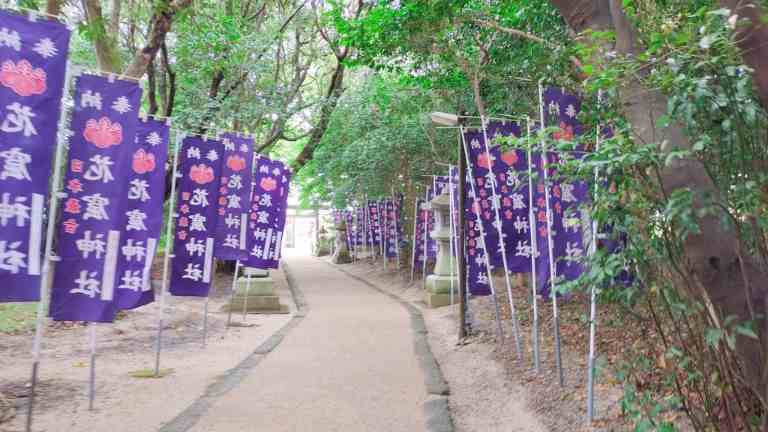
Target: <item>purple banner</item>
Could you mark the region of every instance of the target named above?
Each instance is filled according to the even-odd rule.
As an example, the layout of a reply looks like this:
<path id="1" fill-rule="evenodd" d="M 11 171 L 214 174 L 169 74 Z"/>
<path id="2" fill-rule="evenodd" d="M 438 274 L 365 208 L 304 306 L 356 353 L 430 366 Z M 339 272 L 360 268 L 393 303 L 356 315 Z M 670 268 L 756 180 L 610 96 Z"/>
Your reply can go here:
<path id="1" fill-rule="evenodd" d="M 256 169 L 254 177 L 255 186 L 250 213 L 250 229 L 248 249 L 249 255 L 245 265 L 262 269 L 278 268 L 281 252 L 283 232 L 286 220 L 287 204 L 291 174 L 282 162 L 272 160 L 261 156 L 256 159 Z"/>
<path id="2" fill-rule="evenodd" d="M 551 224 L 548 229 L 546 210 L 546 198 L 544 178 L 544 158 L 540 157 L 536 163 L 538 175 L 538 182 L 534 197 L 536 218 L 537 246 L 540 253 L 537 259 L 537 278 L 538 292 L 546 298 L 551 296 L 551 287 L 549 247 L 547 235 L 549 229 L 552 235 L 552 254 L 555 265 L 556 279 L 574 280 L 580 276 L 583 270 L 581 259 L 584 253 L 582 219 L 579 207 L 587 195 L 587 183 L 579 181 L 574 182 L 559 175 L 559 165 L 567 159 L 579 158 L 584 155 L 579 151 L 560 154 L 548 151 L 546 159 L 549 190 L 549 201 L 552 218 Z M 560 129 L 552 135 L 554 139 L 560 141 L 571 141 L 582 132 L 582 127 L 577 117 L 581 107 L 578 97 L 564 92 L 560 89 L 548 89 L 544 96 L 548 125 L 557 125 Z"/>
<path id="3" fill-rule="evenodd" d="M 466 200 L 464 204 L 465 220 L 466 252 L 467 268 L 467 278 L 468 288 L 471 294 L 477 296 L 486 296 L 491 294 L 486 256 L 481 229 L 483 228 L 480 218 L 481 211 L 479 203 L 474 202 L 475 193 L 477 190 L 477 186 L 473 186 L 473 182 L 468 170 L 465 185 L 467 192 Z M 456 201 L 460 200 L 457 196 Z"/>
<path id="4" fill-rule="evenodd" d="M 386 200 L 384 203 L 384 217 L 386 233 L 386 242 L 385 249 L 387 258 L 397 258 L 398 254 L 398 243 L 399 237 L 398 228 L 397 213 L 395 209 L 395 203 L 391 200 Z"/>
<path id="5" fill-rule="evenodd" d="M 149 118 L 140 120 L 138 126 L 135 140 L 138 148 L 132 155 L 128 181 L 127 204 L 122 226 L 126 227 L 122 234 L 121 244 L 116 273 L 117 279 L 116 304 L 119 309 L 133 309 L 154 301 L 154 291 L 151 285 L 151 268 L 160 236 L 163 218 L 162 213 L 165 189 L 165 168 L 168 156 L 169 126 L 167 122 Z"/>
<path id="6" fill-rule="evenodd" d="M 171 295 L 202 297 L 207 297 L 214 274 L 213 264 L 215 237 L 215 229 L 218 219 L 219 186 L 223 161 L 223 145 L 221 141 L 194 136 L 184 138 L 180 151 L 177 206 L 178 219 L 176 221 L 170 289 Z"/>
<path id="7" fill-rule="evenodd" d="M 0 106 L 3 110 L 0 126 L 0 227 L 3 233 L 0 243 L 0 302 L 39 301 L 40 278 L 42 270 L 44 239 L 43 216 L 48 193 L 53 154 L 56 144 L 70 33 L 66 26 L 58 21 L 40 17 L 33 21 L 15 13 L 0 11 L 0 20 L 3 24 L 0 43 Z"/>
<path id="8" fill-rule="evenodd" d="M 366 232 L 365 228 L 366 224 L 365 219 L 365 212 L 363 207 L 355 207 L 353 211 L 354 212 L 355 228 L 355 236 L 354 241 L 356 246 L 361 246 L 367 243 L 365 238 Z"/>
<path id="9" fill-rule="evenodd" d="M 496 137 L 520 136 L 520 126 L 513 122 L 492 122 L 487 125 L 485 136 L 482 130 L 470 131 L 465 132 L 465 139 L 469 146 L 470 168 L 473 176 L 481 210 L 480 216 L 485 232 L 486 247 L 491 251 L 490 258 L 493 266 L 503 266 L 502 247 L 499 238 L 494 201 L 499 207 L 499 216 L 501 223 L 501 229 L 505 239 L 504 248 L 506 252 L 507 264 L 510 272 L 530 272 L 530 260 L 525 257 L 524 243 L 519 244 L 518 240 L 524 241 L 525 232 L 529 232 L 528 223 L 528 206 L 527 159 L 523 151 L 511 150 L 502 153 L 499 145 L 491 145 Z M 518 255 L 517 245 L 523 246 L 522 254 Z M 486 135 L 489 141 L 487 152 L 485 142 Z M 492 196 L 495 189 L 496 197 Z"/>
<path id="10" fill-rule="evenodd" d="M 368 217 L 368 227 L 370 243 L 369 243 L 372 247 L 373 253 L 378 256 L 380 253 L 380 249 L 382 238 L 382 233 L 379 216 L 379 206 L 377 201 L 368 201 L 367 207 L 368 211 L 367 215 Z"/>
<path id="11" fill-rule="evenodd" d="M 425 220 L 423 216 L 422 209 L 424 203 L 424 199 L 417 199 L 415 204 L 416 208 L 416 219 L 414 222 L 414 254 L 412 258 L 412 266 L 421 270 L 423 261 L 426 259 L 425 253 L 424 230 L 424 224 Z"/>
<path id="12" fill-rule="evenodd" d="M 116 288 L 121 281 L 116 273 L 123 233 L 144 228 L 147 220 L 137 213 L 133 218 L 127 211 L 133 157 L 138 148 L 135 138 L 138 124 L 137 110 L 140 104 L 142 91 L 138 83 L 133 81 L 113 80 L 99 76 L 85 74 L 78 77 L 75 82 L 74 107 L 70 127 L 72 132 L 64 182 L 64 191 L 67 195 L 62 201 L 62 215 L 58 238 L 58 252 L 61 260 L 57 262 L 51 298 L 50 314 L 54 320 L 105 322 L 112 322 L 118 307 L 114 301 Z M 127 216 L 132 224 L 125 226 Z"/>
<path id="13" fill-rule="evenodd" d="M 529 196 L 528 169 L 527 152 L 513 149 L 501 154 L 494 167 L 499 186 L 498 191 L 501 204 L 499 214 L 504 237 L 507 262 L 509 271 L 515 273 L 529 273 L 531 269 L 531 258 L 533 251 L 531 244 L 529 212 L 530 201 Z"/>
<path id="14" fill-rule="evenodd" d="M 230 133 L 221 134 L 222 143 L 224 150 L 222 165 L 222 174 L 220 184 L 219 209 L 214 257 L 225 260 L 239 260 L 248 258 L 247 243 L 247 221 L 249 209 L 248 204 L 251 199 L 251 183 L 253 159 L 253 138 L 245 137 Z"/>
<path id="15" fill-rule="evenodd" d="M 346 211 L 341 212 L 341 217 L 343 217 L 346 223 L 347 230 L 346 231 L 346 239 L 345 239 L 349 251 L 352 252 L 356 249 L 355 240 L 357 233 L 356 226 L 354 220 L 354 213 L 351 211 L 344 210 Z"/>

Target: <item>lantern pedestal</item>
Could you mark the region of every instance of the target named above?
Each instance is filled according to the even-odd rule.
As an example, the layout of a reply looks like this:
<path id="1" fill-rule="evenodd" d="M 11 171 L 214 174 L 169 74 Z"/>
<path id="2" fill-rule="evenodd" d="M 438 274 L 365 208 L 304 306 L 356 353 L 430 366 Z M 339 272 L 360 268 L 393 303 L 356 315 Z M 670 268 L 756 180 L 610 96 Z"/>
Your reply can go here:
<path id="1" fill-rule="evenodd" d="M 429 207 L 435 211 L 435 229 L 429 234 L 437 241 L 438 249 L 434 271 L 434 274 L 427 276 L 426 284 L 425 303 L 432 308 L 443 307 L 451 304 L 451 289 L 457 290 L 458 280 L 451 256 L 450 249 L 450 230 L 449 221 L 450 199 L 446 189 L 441 194 L 430 200 Z"/>
<path id="2" fill-rule="evenodd" d="M 247 313 L 266 314 L 283 314 L 289 312 L 288 306 L 280 304 L 280 297 L 274 293 L 274 282 L 267 270 L 245 267 L 243 272 L 244 276 L 240 277 L 237 281 L 235 294 L 232 299 L 230 304 L 224 305 L 221 311 L 228 312 L 231 308 L 233 312 L 243 311 L 244 306 Z"/>

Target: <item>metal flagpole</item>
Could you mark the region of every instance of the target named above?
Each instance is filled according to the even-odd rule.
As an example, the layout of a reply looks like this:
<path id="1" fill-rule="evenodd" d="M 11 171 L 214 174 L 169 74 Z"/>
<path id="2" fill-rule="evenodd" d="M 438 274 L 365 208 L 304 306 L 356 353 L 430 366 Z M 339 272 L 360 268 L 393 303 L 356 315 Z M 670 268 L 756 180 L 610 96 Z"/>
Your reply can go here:
<path id="1" fill-rule="evenodd" d="M 156 340 L 155 370 L 154 373 L 155 377 L 159 377 L 160 369 L 160 359 L 162 347 L 162 342 L 164 322 L 165 304 L 169 280 L 169 265 L 171 257 L 171 250 L 173 235 L 172 231 L 174 219 L 177 215 L 174 208 L 175 204 L 177 180 L 180 176 L 177 170 L 178 158 L 179 153 L 184 134 L 177 131 L 173 158 L 171 184 L 171 192 L 169 200 L 168 215 L 166 224 L 166 243 L 164 249 L 164 257 L 161 290 L 158 313 L 158 324 Z"/>
<path id="2" fill-rule="evenodd" d="M 243 307 L 242 311 L 243 317 L 243 322 L 247 322 L 248 304 L 248 300 L 252 278 L 252 276 L 249 271 L 246 275 L 246 290 L 245 295 L 243 301 Z"/>
<path id="3" fill-rule="evenodd" d="M 486 268 L 492 300 L 494 306 L 498 337 L 500 343 L 504 344 L 504 335 L 501 323 L 498 301 L 496 297 L 496 291 L 493 279 L 489 254 L 486 246 L 484 229 L 482 221 L 478 220 L 477 225 L 480 231 L 480 239 L 484 253 Z M 470 178 L 474 179 L 474 175 L 472 172 L 472 166 L 468 151 L 464 134 L 464 128 L 463 125 L 460 129 L 463 150 L 467 165 L 467 171 Z M 470 182 L 473 201 L 473 208 L 479 208 L 478 196 L 476 192 L 474 180 Z"/>
<path id="4" fill-rule="evenodd" d="M 400 213 L 399 209 L 398 200 L 394 192 L 394 187 L 392 190 L 393 214 L 394 234 L 395 246 L 395 250 L 397 263 L 396 264 L 396 268 L 399 272 L 401 269 L 401 257 L 400 246 L 399 231 Z"/>
<path id="5" fill-rule="evenodd" d="M 351 227 L 348 221 L 348 219 L 342 210 L 341 215 L 342 220 L 343 218 L 344 226 L 347 228 L 345 232 L 345 239 L 344 239 L 347 243 L 350 256 L 353 263 L 356 261 L 355 247 L 352 232 L 353 234 L 353 228 L 356 233 L 356 218 L 354 214 L 350 213 L 352 221 Z M 338 231 L 337 234 L 338 237 Z"/>
<path id="6" fill-rule="evenodd" d="M 234 306 L 233 302 L 238 273 L 237 270 L 241 265 L 240 260 L 238 260 L 236 267 L 235 277 L 233 280 L 229 311 L 228 312 L 228 326 L 231 319 L 232 314 Z M 247 304 L 249 295 L 250 281 L 250 275 L 248 275 L 247 278 L 246 290 L 243 301 L 244 305 L 243 311 L 243 322 L 245 322 L 247 317 L 246 310 L 247 312 Z M 249 203 L 253 201 L 253 197 L 255 193 L 256 183 L 252 181 L 251 186 L 251 190 L 250 194 Z M 258 155 L 255 155 L 252 164 L 255 168 L 257 164 Z"/>
<path id="7" fill-rule="evenodd" d="M 532 343 L 533 347 L 534 369 L 536 373 L 540 372 L 539 324 L 538 302 L 537 289 L 537 279 L 536 258 L 538 255 L 538 249 L 536 233 L 535 214 L 533 207 L 534 200 L 533 195 L 534 190 L 532 160 L 533 162 L 533 145 L 530 139 L 531 135 L 531 125 L 530 118 L 526 117 L 526 122 L 528 141 L 528 174 L 529 196 L 529 225 L 531 248 L 531 293 L 532 297 L 531 301 L 533 310 Z"/>
<path id="8" fill-rule="evenodd" d="M 43 260 L 42 271 L 39 289 L 40 297 L 37 307 L 36 316 L 35 333 L 33 341 L 32 355 L 33 359 L 29 397 L 27 408 L 26 431 L 31 432 L 35 398 L 35 393 L 38 375 L 41 352 L 41 346 L 44 328 L 46 311 L 46 300 L 48 296 L 48 288 L 52 271 L 51 266 L 53 251 L 53 241 L 55 232 L 62 173 L 62 162 L 68 137 L 65 126 L 67 109 L 65 105 L 65 101 L 71 100 L 70 92 L 71 88 L 71 75 L 70 64 L 67 63 L 65 73 L 64 89 L 62 97 L 54 162 L 53 180 L 51 184 L 46 231 L 45 250 Z"/>
<path id="9" fill-rule="evenodd" d="M 388 265 L 386 250 L 387 232 L 386 233 L 387 222 L 386 217 L 382 217 L 382 213 L 386 213 L 386 200 L 384 203 L 384 212 L 382 212 L 382 207 L 380 199 L 377 203 L 378 218 L 379 222 L 380 240 L 380 249 L 382 253 L 382 259 L 385 270 Z"/>
<path id="10" fill-rule="evenodd" d="M 96 323 L 90 321 L 89 326 L 90 355 L 89 393 L 89 411 L 92 411 L 94 408 L 95 392 L 95 376 L 96 346 Z"/>
<path id="11" fill-rule="evenodd" d="M 543 163 L 543 170 L 547 224 L 547 239 L 548 247 L 550 276 L 549 280 L 551 289 L 550 290 L 552 301 L 555 341 L 556 366 L 558 371 L 560 385 L 564 387 L 564 373 L 562 365 L 559 315 L 558 310 L 558 303 L 556 289 L 556 268 L 554 256 L 554 248 L 552 236 L 553 220 L 550 204 L 549 184 L 548 173 L 548 157 L 547 152 L 546 139 L 543 133 L 546 129 L 546 125 L 544 113 L 543 88 L 540 80 L 538 87 L 539 95 L 541 131 L 541 156 Z"/>
<path id="12" fill-rule="evenodd" d="M 370 253 L 369 248 L 369 230 L 367 216 L 367 212 L 368 210 L 367 205 L 367 201 L 364 197 L 361 207 L 361 211 L 362 219 L 360 222 L 362 230 L 363 245 L 364 249 L 363 249 L 365 253 Z"/>
<path id="13" fill-rule="evenodd" d="M 378 217 L 378 221 L 380 236 L 380 249 L 385 267 L 385 269 L 387 265 L 386 250 L 386 232 L 385 228 L 386 222 L 382 215 L 382 205 L 381 201 L 377 201 Z M 383 207 L 386 207 L 386 203 L 384 203 Z"/>
<path id="14" fill-rule="evenodd" d="M 206 296 L 204 301 L 203 316 L 202 348 L 206 348 L 207 344 L 208 322 L 209 306 L 210 298 L 213 293 L 215 289 L 215 283 L 216 263 L 216 259 L 213 259 L 211 265 L 212 269 L 211 286 L 207 296 Z"/>
<path id="15" fill-rule="evenodd" d="M 231 325 L 232 314 L 232 310 L 234 305 L 233 303 L 235 295 L 237 280 L 241 264 L 239 259 L 237 260 L 234 274 L 232 284 L 230 298 L 230 302 L 228 310 L 227 324 L 226 326 L 228 329 Z"/>
<path id="16" fill-rule="evenodd" d="M 455 269 L 454 265 L 456 257 L 455 232 L 454 221 L 453 217 L 455 208 L 454 203 L 454 195 L 451 171 L 451 167 L 449 164 L 448 171 L 449 205 L 449 213 L 450 253 L 451 266 L 450 271 L 450 305 L 454 304 L 454 281 Z"/>
<path id="17" fill-rule="evenodd" d="M 429 244 L 428 239 L 428 229 L 429 211 L 425 208 L 422 209 L 424 216 L 424 236 L 423 243 L 424 245 L 423 250 L 424 252 L 422 266 L 422 288 L 426 290 L 426 276 L 428 255 L 429 253 L 428 248 Z M 428 186 L 425 193 L 425 199 L 423 207 L 427 206 L 429 201 L 429 192 L 430 188 Z"/>
<path id="18" fill-rule="evenodd" d="M 591 424 L 594 418 L 594 393 L 596 344 L 597 308 L 596 287 L 592 285 L 590 295 L 590 315 L 589 338 L 588 371 L 587 412 L 588 422 Z M 593 214 L 591 218 L 592 240 L 591 250 L 594 255 L 597 250 L 598 230 L 598 226 Z M 599 170 L 596 164 L 594 170 L 594 193 L 593 204 L 598 194 Z M 599 122 L 596 128 L 596 141 L 595 152 L 599 151 L 601 140 L 601 128 Z M 601 103 L 601 92 L 598 92 L 598 107 Z"/>
<path id="19" fill-rule="evenodd" d="M 497 193 L 496 186 L 496 175 L 493 171 L 493 166 L 488 142 L 487 125 L 485 118 L 481 118 L 482 129 L 483 133 L 485 154 L 488 161 L 488 168 L 491 187 L 492 198 L 492 207 L 494 210 L 495 222 L 499 238 L 499 242 L 504 270 L 505 281 L 513 327 L 513 334 L 518 361 L 523 362 L 522 346 L 518 320 L 516 310 L 512 293 L 512 289 L 506 252 L 506 246 L 499 209 L 500 205 L 500 197 Z"/>
<path id="20" fill-rule="evenodd" d="M 419 207 L 418 198 L 417 196 L 414 205 L 413 231 L 412 242 L 412 248 L 411 271 L 411 275 L 410 282 L 413 283 L 414 279 L 416 263 L 416 236 L 418 228 L 418 211 Z"/>

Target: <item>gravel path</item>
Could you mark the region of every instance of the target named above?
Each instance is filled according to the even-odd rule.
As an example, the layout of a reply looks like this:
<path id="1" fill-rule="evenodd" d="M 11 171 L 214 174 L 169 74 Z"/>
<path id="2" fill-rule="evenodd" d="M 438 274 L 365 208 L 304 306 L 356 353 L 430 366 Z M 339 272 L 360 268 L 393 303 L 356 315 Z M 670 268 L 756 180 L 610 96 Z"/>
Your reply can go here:
<path id="1" fill-rule="evenodd" d="M 423 404 L 427 397 L 423 374 L 414 354 L 413 339 L 408 312 L 397 302 L 355 280 L 317 259 L 305 257 L 292 257 L 287 259 L 291 274 L 302 291 L 310 308 L 309 313 L 285 338 L 279 346 L 259 363 L 238 386 L 215 400 L 206 413 L 191 430 L 196 432 L 287 431 L 388 431 L 422 431 L 425 427 Z"/>

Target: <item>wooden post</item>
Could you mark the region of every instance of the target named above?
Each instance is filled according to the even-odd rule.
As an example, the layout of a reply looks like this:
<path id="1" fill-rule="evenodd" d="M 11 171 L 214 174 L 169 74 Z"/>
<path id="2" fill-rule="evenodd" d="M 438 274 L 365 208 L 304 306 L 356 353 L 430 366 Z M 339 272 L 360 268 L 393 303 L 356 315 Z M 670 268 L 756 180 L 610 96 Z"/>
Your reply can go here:
<path id="1" fill-rule="evenodd" d="M 466 172 L 467 162 L 464 154 L 462 137 L 460 136 L 461 130 L 458 131 L 458 156 L 459 160 L 458 169 L 458 194 L 459 198 L 458 209 L 458 225 L 456 228 L 459 234 L 458 243 L 456 250 L 458 261 L 458 272 L 459 302 L 460 306 L 459 315 L 459 331 L 458 336 L 460 340 L 464 339 L 467 335 L 466 315 L 467 305 L 466 291 L 467 285 L 467 272 L 465 252 L 465 217 L 464 204 L 466 200 L 467 193 L 466 188 Z"/>

